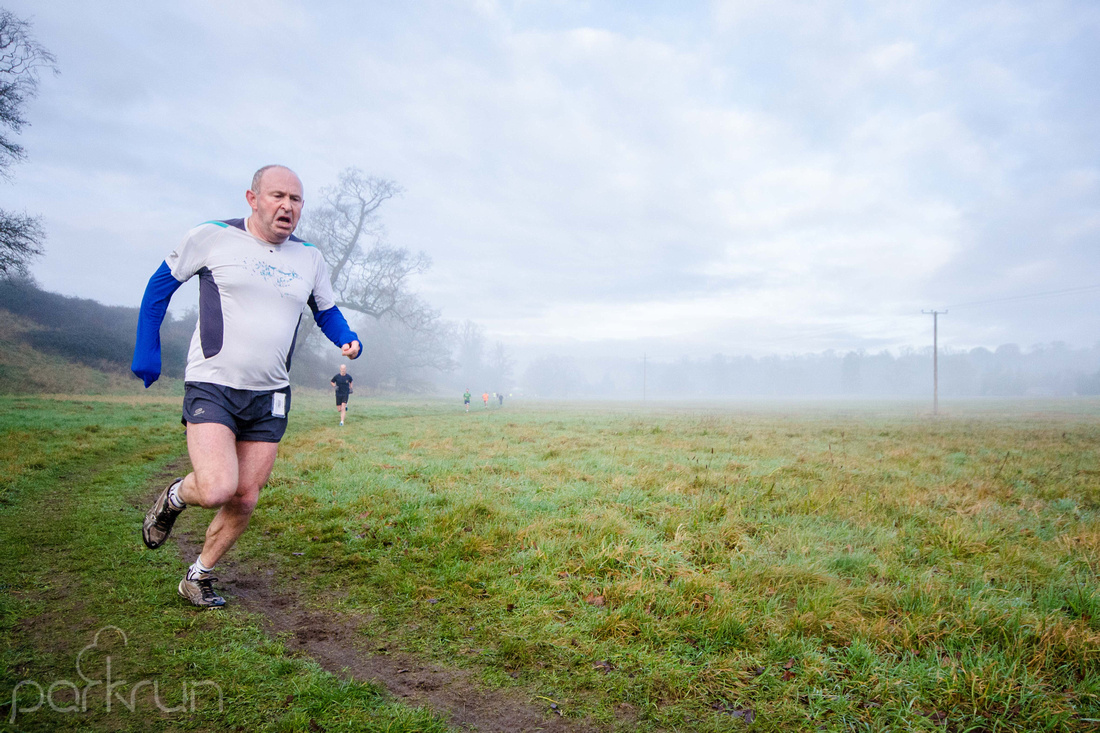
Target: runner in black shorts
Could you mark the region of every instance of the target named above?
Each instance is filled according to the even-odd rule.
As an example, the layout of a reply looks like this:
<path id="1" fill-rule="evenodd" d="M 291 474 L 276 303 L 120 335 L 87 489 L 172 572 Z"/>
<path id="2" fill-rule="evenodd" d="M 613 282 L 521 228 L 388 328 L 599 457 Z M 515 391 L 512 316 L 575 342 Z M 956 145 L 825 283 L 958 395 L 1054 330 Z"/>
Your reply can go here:
<path id="1" fill-rule="evenodd" d="M 257 171 L 245 196 L 252 211 L 248 218 L 207 222 L 192 229 L 151 278 L 142 301 L 132 371 L 149 386 L 159 377 L 161 366 L 159 331 L 171 297 L 183 282 L 199 277 L 199 317 L 186 362 L 183 419 L 193 472 L 164 488 L 146 515 L 142 530 L 143 542 L 153 550 L 165 543 L 178 515 L 190 504 L 217 510 L 207 530 L 202 551 L 178 585 L 178 593 L 197 607 L 218 608 L 226 602 L 213 588 L 212 568 L 245 530 L 276 458 L 277 446 L 284 433 L 291 402 L 288 375 L 297 326 L 307 304 L 323 333 L 349 358 L 357 358 L 361 345 L 336 305 L 322 252 L 293 236 L 303 205 L 302 183 L 293 172 L 283 166 L 267 166 Z"/>
<path id="2" fill-rule="evenodd" d="M 347 406 L 350 393 L 353 392 L 353 377 L 347 373 L 346 365 L 340 365 L 340 372 L 332 378 L 331 384 L 335 389 L 335 394 L 336 404 L 340 420 L 339 424 L 343 427 L 345 419 Z"/>

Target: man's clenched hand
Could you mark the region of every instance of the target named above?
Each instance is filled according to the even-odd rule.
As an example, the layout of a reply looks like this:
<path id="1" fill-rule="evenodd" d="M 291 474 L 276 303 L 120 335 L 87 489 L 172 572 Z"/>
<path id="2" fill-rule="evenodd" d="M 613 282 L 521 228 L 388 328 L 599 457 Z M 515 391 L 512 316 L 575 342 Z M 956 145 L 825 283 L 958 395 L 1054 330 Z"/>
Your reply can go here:
<path id="1" fill-rule="evenodd" d="M 350 359 L 354 359 L 358 357 L 360 350 L 360 341 L 355 340 L 348 344 L 344 344 L 341 348 L 342 354 Z"/>

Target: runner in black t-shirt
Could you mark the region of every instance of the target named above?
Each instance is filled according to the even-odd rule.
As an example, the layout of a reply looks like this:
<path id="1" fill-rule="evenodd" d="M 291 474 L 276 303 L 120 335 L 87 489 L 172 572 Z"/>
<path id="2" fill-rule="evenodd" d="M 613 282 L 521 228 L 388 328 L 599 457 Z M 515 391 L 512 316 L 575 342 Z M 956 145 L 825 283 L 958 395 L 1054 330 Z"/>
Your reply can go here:
<path id="1" fill-rule="evenodd" d="M 351 392 L 353 392 L 353 379 L 351 375 L 347 374 L 346 365 L 340 365 L 340 373 L 336 375 L 332 378 L 331 383 L 335 390 L 336 403 L 340 419 L 340 425 L 343 426 L 346 412 L 348 399 Z"/>

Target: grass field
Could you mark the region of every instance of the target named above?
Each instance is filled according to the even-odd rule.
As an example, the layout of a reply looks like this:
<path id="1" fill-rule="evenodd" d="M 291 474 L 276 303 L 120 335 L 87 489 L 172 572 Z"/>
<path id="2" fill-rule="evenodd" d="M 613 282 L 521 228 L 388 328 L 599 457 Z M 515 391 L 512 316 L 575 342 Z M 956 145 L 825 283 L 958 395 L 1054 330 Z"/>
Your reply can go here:
<path id="1" fill-rule="evenodd" d="M 668 406 L 511 404 L 488 410 L 438 402 L 353 401 L 346 428 L 337 428 L 328 399 L 300 396 L 271 482 L 234 557 L 266 569 L 320 610 L 364 619 L 363 634 L 440 663 L 473 668 L 485 686 L 510 687 L 563 714 L 609 730 L 886 731 L 1073 731 L 1100 730 L 1100 402 L 952 404 L 935 420 L 913 405 Z M 128 634 L 124 652 L 110 631 L 126 679 L 160 680 L 179 705 L 182 684 L 211 680 L 223 692 L 221 711 L 212 686 L 200 687 L 194 711 L 159 713 L 147 686 L 132 711 L 91 694 L 87 712 L 33 711 L 15 715 L 15 729 L 170 730 L 446 730 L 439 716 L 394 702 L 374 686 L 339 680 L 263 633 L 259 619 L 238 607 L 199 614 L 177 602 L 174 589 L 183 565 L 178 552 L 148 552 L 137 539 L 145 498 L 184 451 L 175 400 L 8 398 L 0 399 L 0 539 L 6 557 L 0 575 L 4 670 L 0 690 L 3 720 L 39 700 L 37 688 L 78 676 L 73 662 L 99 629 L 112 624 Z M 210 515 L 189 509 L 177 531 L 200 531 Z M 55 696 L 71 703 L 76 690 L 58 685 Z"/>

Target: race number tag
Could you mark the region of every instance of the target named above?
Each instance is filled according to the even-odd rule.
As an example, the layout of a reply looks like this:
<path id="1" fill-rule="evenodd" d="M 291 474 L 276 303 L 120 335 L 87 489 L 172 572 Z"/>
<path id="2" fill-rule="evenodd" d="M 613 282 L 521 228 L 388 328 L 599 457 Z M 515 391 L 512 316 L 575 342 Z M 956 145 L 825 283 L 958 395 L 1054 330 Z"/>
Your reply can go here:
<path id="1" fill-rule="evenodd" d="M 284 418 L 286 415 L 286 397 L 285 393 L 276 392 L 272 394 L 272 416 L 279 418 Z"/>

